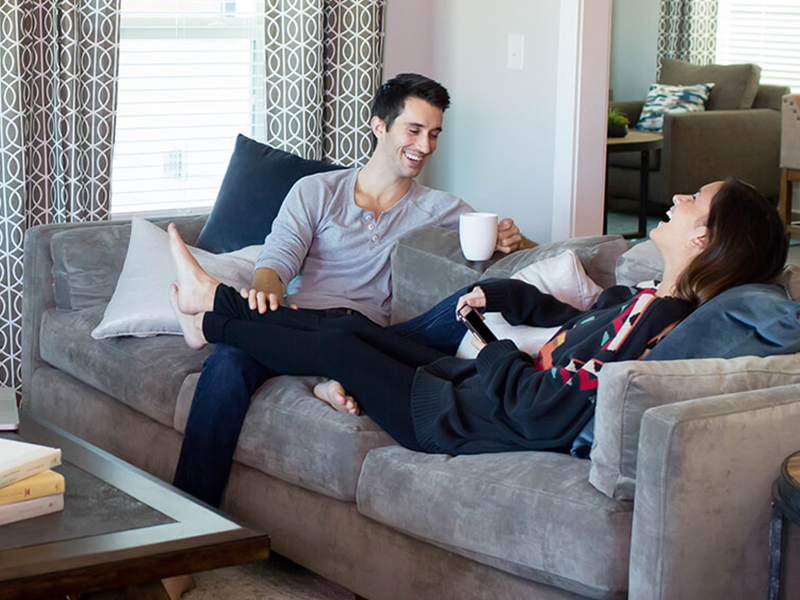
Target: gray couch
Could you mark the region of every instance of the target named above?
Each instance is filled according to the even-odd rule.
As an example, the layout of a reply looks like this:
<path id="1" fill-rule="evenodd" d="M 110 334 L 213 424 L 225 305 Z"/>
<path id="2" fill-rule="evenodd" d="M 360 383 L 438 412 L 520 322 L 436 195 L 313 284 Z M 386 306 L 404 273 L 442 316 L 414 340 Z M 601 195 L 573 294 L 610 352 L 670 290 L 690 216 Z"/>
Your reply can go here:
<path id="1" fill-rule="evenodd" d="M 222 508 L 270 532 L 274 550 L 371 600 L 632 598 L 639 599 L 751 599 L 765 591 L 770 485 L 784 456 L 800 447 L 800 368 L 796 356 L 761 359 L 618 363 L 603 369 L 597 404 L 597 435 L 591 461 L 556 453 L 534 452 L 454 457 L 414 453 L 398 446 L 370 420 L 337 413 L 311 397 L 312 378 L 279 377 L 267 383 L 256 393 L 245 422 Z M 130 227 L 127 222 L 39 226 L 26 233 L 24 263 L 23 355 L 23 408 L 168 481 L 173 477 L 181 436 L 205 351 L 190 351 L 177 336 L 92 340 L 88 334 L 100 320 L 123 264 Z M 507 276 L 528 263 L 573 248 L 592 279 L 604 286 L 657 269 L 627 249 L 619 237 L 583 238 L 519 253 L 479 266 L 462 260 L 455 234 L 431 228 L 406 235 L 392 257 L 397 319 L 422 311 L 444 295 L 482 276 Z M 188 217 L 175 219 L 189 243 L 197 236 L 203 219 Z M 800 552 L 800 537 L 792 534 L 791 552 Z"/>
<path id="2" fill-rule="evenodd" d="M 651 152 L 649 188 L 649 201 L 662 205 L 671 205 L 671 197 L 677 193 L 692 193 L 702 185 L 732 174 L 754 185 L 769 198 L 777 198 L 780 184 L 779 159 L 781 139 L 781 104 L 783 95 L 790 92 L 786 86 L 759 85 L 760 67 L 753 65 L 709 65 L 701 67 L 677 60 L 665 59 L 658 82 L 671 85 L 686 85 L 712 82 L 716 85 L 711 91 L 706 112 L 665 114 L 663 125 L 664 144 L 662 149 Z M 639 200 L 640 152 L 610 154 L 607 176 L 609 196 L 615 200 Z M 609 104 L 629 116 L 631 128 L 638 122 L 644 101 L 614 101 Z"/>

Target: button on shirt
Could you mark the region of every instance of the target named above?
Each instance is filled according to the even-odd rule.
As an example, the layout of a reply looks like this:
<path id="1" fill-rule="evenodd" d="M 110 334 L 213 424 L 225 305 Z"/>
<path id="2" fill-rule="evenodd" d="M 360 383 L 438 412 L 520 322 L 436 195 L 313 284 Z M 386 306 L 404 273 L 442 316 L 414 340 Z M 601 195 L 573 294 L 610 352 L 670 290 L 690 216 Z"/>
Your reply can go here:
<path id="1" fill-rule="evenodd" d="M 311 175 L 298 181 L 288 194 L 276 218 L 255 266 L 272 268 L 284 282 L 288 282 L 286 301 L 302 308 L 321 309 L 341 307 L 357 310 L 378 324 L 388 325 L 391 312 L 391 281 L 390 254 L 398 238 L 412 230 L 429 225 L 457 230 L 459 214 L 473 210 L 468 204 L 450 194 L 430 189 L 413 181 L 409 191 L 393 206 L 375 219 L 374 213 L 356 206 L 354 196 L 357 168 Z"/>

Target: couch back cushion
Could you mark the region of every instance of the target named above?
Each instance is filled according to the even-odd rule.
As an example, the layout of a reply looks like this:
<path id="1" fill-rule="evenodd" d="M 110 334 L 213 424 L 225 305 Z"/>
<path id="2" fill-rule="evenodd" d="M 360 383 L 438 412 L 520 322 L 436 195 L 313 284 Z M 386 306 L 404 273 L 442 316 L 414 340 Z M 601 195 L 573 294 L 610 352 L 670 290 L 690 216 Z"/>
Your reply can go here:
<path id="1" fill-rule="evenodd" d="M 54 294 L 57 308 L 63 310 L 77 310 L 105 304 L 110 300 L 115 290 L 125 259 L 130 238 L 131 221 L 119 221 L 114 223 L 88 223 L 54 234 L 51 240 L 51 255 L 53 263 Z M 191 244 L 196 238 L 205 220 L 205 215 L 167 219 L 156 219 L 152 221 L 164 229 L 171 219 L 176 223 L 184 239 Z"/>
<path id="2" fill-rule="evenodd" d="M 685 85 L 709 83 L 715 84 L 710 94 L 706 108 L 710 110 L 725 110 L 748 109 L 752 108 L 758 90 L 761 71 L 761 67 L 753 64 L 717 65 L 716 64 L 700 66 L 684 61 L 673 59 L 663 59 L 658 83 L 673 85 Z"/>
<path id="3" fill-rule="evenodd" d="M 663 259 L 659 251 L 651 240 L 636 244 L 618 258 L 615 269 L 615 280 L 617 284 L 632 286 L 644 281 L 661 280 L 664 266 Z"/>

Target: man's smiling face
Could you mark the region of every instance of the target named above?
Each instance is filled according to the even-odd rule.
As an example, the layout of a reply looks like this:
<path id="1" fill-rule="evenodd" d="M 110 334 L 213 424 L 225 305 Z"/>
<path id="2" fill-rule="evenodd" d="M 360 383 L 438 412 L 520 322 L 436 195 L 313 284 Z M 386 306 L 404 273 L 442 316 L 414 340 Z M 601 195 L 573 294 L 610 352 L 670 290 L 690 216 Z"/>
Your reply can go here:
<path id="1" fill-rule="evenodd" d="M 373 124 L 378 141 L 376 150 L 390 166 L 396 176 L 406 178 L 414 178 L 420 173 L 428 158 L 436 148 L 438 137 L 442 129 L 443 111 L 420 98 L 410 97 L 405 99 L 404 109 L 387 130 L 383 121 L 376 117 L 377 123 Z"/>

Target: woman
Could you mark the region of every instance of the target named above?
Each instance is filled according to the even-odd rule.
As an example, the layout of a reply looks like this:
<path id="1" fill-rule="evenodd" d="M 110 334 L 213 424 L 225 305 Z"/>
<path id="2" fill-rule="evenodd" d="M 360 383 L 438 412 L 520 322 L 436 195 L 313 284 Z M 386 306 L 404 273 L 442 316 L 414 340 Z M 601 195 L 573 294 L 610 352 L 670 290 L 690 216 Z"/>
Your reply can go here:
<path id="1" fill-rule="evenodd" d="M 534 449 L 566 449 L 593 414 L 598 372 L 606 362 L 638 359 L 696 307 L 728 288 L 745 283 L 773 282 L 780 274 L 787 255 L 787 238 L 776 210 L 750 186 L 731 178 L 707 185 L 692 196 L 676 196 L 665 220 L 650 235 L 664 258 L 664 275 L 660 284 L 638 288 L 615 286 L 604 291 L 592 309 L 584 313 L 521 282 L 508 280 L 481 283 L 460 299 L 459 304 L 502 313 L 509 322 L 543 326 L 564 325 L 534 358 L 520 352 L 509 339 L 485 344 L 474 361 L 455 359 L 430 348 L 398 338 L 360 319 L 327 320 L 282 309 L 262 315 L 248 308 L 247 301 L 203 272 L 188 252 L 174 227 L 170 226 L 171 249 L 178 269 L 177 285 L 173 284 L 172 299 L 188 344 L 196 349 L 208 342 L 222 342 L 243 348 L 261 362 L 288 374 L 323 375 L 342 382 L 366 413 L 405 447 L 421 451 L 456 454 Z"/>

